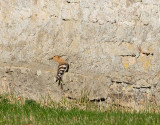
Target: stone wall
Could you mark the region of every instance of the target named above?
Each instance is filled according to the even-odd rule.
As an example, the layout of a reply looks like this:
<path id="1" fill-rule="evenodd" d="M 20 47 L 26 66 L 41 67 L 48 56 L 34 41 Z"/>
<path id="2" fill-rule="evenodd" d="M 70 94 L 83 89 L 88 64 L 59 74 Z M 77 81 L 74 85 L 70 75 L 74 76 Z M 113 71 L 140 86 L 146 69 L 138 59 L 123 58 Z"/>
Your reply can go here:
<path id="1" fill-rule="evenodd" d="M 0 75 L 1 79 L 0 84 L 2 92 L 14 91 L 26 97 L 36 99 L 42 96 L 47 96 L 48 94 L 55 100 L 60 100 L 64 95 L 71 98 L 76 98 L 80 97 L 82 92 L 88 91 L 90 100 L 94 101 L 102 100 L 109 104 L 118 103 L 123 106 L 136 107 L 142 107 L 149 104 L 153 104 L 160 105 L 160 31 L 160 0 L 14 0 L 10 1 L 2 0 L 0 2 Z M 61 92 L 60 89 L 55 81 L 55 77 L 57 69 L 57 63 L 48 60 L 48 58 L 55 55 L 63 55 L 65 59 L 67 59 L 70 65 L 70 71 L 64 75 L 64 92 Z"/>

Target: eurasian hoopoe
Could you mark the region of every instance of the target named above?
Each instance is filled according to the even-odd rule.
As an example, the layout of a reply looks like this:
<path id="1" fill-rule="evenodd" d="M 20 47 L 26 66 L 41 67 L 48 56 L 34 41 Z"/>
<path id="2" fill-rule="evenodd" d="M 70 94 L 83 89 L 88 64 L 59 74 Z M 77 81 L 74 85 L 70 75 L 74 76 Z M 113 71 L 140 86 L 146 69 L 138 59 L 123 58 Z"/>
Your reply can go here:
<path id="1" fill-rule="evenodd" d="M 57 72 L 56 81 L 57 82 L 58 80 L 58 85 L 61 85 L 61 89 L 63 90 L 62 81 L 62 77 L 64 73 L 64 72 L 68 72 L 69 68 L 69 65 L 66 60 L 62 59 L 61 56 L 56 55 L 56 56 L 53 57 L 48 60 L 54 60 L 58 62 L 59 64 Z"/>

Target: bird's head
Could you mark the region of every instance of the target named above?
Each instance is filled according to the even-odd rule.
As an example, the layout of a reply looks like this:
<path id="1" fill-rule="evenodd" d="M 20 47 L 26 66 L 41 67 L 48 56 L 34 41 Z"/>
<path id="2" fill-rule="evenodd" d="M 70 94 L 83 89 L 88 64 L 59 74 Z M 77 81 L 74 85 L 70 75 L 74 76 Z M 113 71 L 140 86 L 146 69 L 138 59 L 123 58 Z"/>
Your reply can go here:
<path id="1" fill-rule="evenodd" d="M 55 56 L 48 59 L 50 60 L 58 60 L 62 57 L 57 55 Z"/>
<path id="2" fill-rule="evenodd" d="M 66 62 L 63 58 L 62 60 L 62 56 L 56 55 L 53 57 L 49 58 L 49 60 L 54 60 L 60 63 Z"/>

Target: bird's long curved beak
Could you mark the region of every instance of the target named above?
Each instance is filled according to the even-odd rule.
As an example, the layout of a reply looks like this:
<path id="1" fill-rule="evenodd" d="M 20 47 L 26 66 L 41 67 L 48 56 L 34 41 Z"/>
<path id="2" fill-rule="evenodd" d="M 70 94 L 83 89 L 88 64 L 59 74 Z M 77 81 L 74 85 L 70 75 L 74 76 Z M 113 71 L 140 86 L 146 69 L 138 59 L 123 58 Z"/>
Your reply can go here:
<path id="1" fill-rule="evenodd" d="M 53 60 L 53 57 L 52 57 L 47 60 Z"/>

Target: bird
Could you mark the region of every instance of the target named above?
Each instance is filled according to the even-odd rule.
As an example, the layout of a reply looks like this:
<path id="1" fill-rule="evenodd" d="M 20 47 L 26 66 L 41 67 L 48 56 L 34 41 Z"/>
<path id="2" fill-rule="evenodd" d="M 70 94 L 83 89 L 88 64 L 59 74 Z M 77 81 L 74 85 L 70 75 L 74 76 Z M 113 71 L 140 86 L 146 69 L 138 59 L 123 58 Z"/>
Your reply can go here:
<path id="1" fill-rule="evenodd" d="M 62 77 L 64 73 L 69 71 L 69 66 L 68 62 L 61 57 L 62 56 L 56 55 L 53 57 L 49 58 L 49 60 L 54 60 L 59 63 L 58 70 L 57 69 L 56 83 L 58 80 L 58 87 L 60 84 L 61 90 L 63 90 L 63 86 L 62 83 L 63 85 L 62 78 Z"/>

